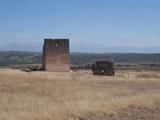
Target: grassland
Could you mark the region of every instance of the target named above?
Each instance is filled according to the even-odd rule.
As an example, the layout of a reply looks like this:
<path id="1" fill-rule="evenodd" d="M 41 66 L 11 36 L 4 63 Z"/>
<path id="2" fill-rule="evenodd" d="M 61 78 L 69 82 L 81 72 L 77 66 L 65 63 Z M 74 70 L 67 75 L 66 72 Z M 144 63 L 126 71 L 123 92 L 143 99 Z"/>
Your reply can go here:
<path id="1" fill-rule="evenodd" d="M 0 120 L 145 120 L 143 119 L 152 120 L 159 120 L 160 118 L 159 112 L 160 112 L 160 72 L 148 71 L 137 72 L 131 71 L 117 71 L 115 77 L 92 76 L 92 74 L 88 71 L 81 71 L 66 73 L 39 72 L 26 73 L 18 70 L 2 69 L 0 71 Z"/>

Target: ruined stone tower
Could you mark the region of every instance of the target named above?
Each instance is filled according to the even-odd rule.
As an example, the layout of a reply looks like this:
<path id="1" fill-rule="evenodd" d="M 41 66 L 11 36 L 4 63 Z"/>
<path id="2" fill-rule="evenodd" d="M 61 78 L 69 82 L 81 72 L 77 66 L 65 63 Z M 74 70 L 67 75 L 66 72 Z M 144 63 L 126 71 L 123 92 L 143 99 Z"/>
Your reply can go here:
<path id="1" fill-rule="evenodd" d="M 66 72 L 70 70 L 69 55 L 69 39 L 44 39 L 43 53 L 42 60 L 43 64 L 42 62 L 42 67 L 45 71 L 62 72 Z"/>

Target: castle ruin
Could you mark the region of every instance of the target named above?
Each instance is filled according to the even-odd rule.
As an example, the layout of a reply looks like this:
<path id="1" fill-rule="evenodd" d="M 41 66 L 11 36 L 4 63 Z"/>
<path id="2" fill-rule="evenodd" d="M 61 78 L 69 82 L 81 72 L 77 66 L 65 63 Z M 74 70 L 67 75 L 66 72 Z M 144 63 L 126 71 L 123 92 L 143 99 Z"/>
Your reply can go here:
<path id="1" fill-rule="evenodd" d="M 68 72 L 70 70 L 69 53 L 69 39 L 44 39 L 43 53 L 42 60 L 43 64 L 42 62 L 42 69 L 46 71 L 59 72 Z"/>

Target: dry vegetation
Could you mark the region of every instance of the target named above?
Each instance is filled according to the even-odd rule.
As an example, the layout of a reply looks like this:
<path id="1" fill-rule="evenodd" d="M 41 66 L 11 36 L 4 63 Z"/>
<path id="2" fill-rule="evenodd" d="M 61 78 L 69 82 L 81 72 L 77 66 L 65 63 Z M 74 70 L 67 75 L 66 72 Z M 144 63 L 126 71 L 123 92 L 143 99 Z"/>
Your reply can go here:
<path id="1" fill-rule="evenodd" d="M 39 72 L 27 73 L 16 70 L 2 69 L 0 71 L 0 120 L 98 120 L 120 120 L 131 120 L 142 119 L 146 117 L 149 120 L 155 119 L 156 120 L 160 119 L 159 113 L 160 111 L 160 73 L 156 72 L 145 72 L 121 71 L 117 72 L 115 77 L 106 77 L 92 76 L 92 74 L 86 71 L 82 71 L 66 73 L 55 73 Z"/>

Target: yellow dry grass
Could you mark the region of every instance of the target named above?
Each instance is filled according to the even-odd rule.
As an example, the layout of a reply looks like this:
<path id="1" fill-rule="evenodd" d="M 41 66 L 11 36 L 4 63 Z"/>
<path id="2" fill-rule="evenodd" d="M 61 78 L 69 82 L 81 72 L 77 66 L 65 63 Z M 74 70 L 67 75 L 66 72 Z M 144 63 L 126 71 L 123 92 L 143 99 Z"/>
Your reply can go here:
<path id="1" fill-rule="evenodd" d="M 17 70 L 1 69 L 0 72 L 0 120 L 71 120 L 75 120 L 92 115 L 100 116 L 104 114 L 110 114 L 118 112 L 125 108 L 129 106 L 137 106 L 151 108 L 160 106 L 160 73 L 151 71 L 136 72 L 130 71 L 120 71 L 116 72 L 116 77 L 91 76 L 93 75 L 87 71 L 82 71 L 66 73 L 39 72 L 27 73 Z"/>

